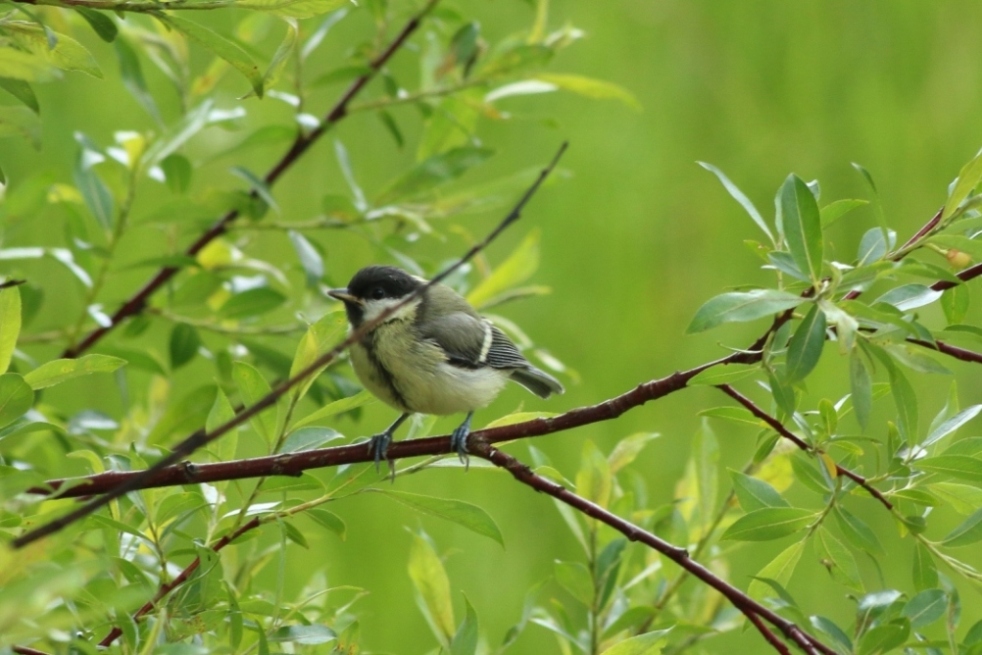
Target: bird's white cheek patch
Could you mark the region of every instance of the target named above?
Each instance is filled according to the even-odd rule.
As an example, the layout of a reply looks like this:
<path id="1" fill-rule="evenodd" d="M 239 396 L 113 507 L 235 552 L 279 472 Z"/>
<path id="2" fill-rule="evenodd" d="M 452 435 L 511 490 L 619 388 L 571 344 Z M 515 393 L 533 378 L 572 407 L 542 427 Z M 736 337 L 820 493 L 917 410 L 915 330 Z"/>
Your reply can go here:
<path id="1" fill-rule="evenodd" d="M 378 300 L 371 300 L 365 303 L 363 311 L 363 322 L 373 321 L 381 314 L 390 308 L 402 302 L 403 299 L 389 298 Z M 384 322 L 388 322 L 394 320 L 404 320 L 413 318 L 420 302 L 419 299 L 415 299 L 385 318 Z"/>

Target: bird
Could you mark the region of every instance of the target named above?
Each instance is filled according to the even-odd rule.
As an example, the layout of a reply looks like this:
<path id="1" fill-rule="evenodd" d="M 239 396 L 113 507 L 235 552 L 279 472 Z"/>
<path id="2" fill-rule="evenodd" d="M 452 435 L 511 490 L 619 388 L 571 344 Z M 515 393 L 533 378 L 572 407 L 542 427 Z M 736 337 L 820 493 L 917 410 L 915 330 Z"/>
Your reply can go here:
<path id="1" fill-rule="evenodd" d="M 428 281 L 394 266 L 372 264 L 357 271 L 345 288 L 329 289 L 326 294 L 343 303 L 351 332 L 378 318 L 382 313 L 417 293 L 410 301 L 385 317 L 350 347 L 350 361 L 359 380 L 373 395 L 402 413 L 390 426 L 370 439 L 369 448 L 378 469 L 399 426 L 413 413 L 437 415 L 466 414 L 465 420 L 451 433 L 451 446 L 463 462 L 467 463 L 467 440 L 474 411 L 490 404 L 510 379 L 542 398 L 563 393 L 565 388 L 557 379 L 531 364 L 507 335 L 480 314 L 460 295 L 450 287 L 439 283 L 427 287 Z"/>

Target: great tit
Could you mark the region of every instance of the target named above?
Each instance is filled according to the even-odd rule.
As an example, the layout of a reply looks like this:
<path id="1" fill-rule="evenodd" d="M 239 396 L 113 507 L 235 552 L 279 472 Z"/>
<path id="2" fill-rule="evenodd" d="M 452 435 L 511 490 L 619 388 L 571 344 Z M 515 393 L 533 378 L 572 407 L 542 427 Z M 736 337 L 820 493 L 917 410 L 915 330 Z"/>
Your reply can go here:
<path id="1" fill-rule="evenodd" d="M 371 438 L 370 445 L 377 466 L 386 453 L 394 432 L 411 413 L 446 415 L 466 412 L 466 419 L 451 435 L 451 445 L 462 459 L 467 460 L 467 440 L 474 411 L 490 404 L 510 378 L 541 398 L 565 391 L 562 384 L 553 377 L 529 363 L 512 341 L 499 329 L 476 312 L 466 300 L 448 286 L 435 284 L 387 317 L 350 348 L 350 360 L 361 383 L 379 399 L 403 413 L 385 431 Z M 332 289 L 327 294 L 343 303 L 352 330 L 373 319 L 386 309 L 401 302 L 428 282 L 395 267 L 374 265 L 358 270 L 346 288 Z"/>

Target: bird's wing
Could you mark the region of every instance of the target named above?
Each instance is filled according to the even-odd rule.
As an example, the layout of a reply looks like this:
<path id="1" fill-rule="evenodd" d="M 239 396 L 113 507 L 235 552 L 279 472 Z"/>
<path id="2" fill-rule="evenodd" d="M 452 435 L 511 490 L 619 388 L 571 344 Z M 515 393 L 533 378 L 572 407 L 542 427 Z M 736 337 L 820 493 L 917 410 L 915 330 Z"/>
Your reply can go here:
<path id="1" fill-rule="evenodd" d="M 423 333 L 423 337 L 436 343 L 446 354 L 452 364 L 467 368 L 478 368 L 484 366 L 501 369 L 522 368 L 528 366 L 528 362 L 515 345 L 502 331 L 483 318 L 456 311 L 431 322 L 432 326 Z"/>

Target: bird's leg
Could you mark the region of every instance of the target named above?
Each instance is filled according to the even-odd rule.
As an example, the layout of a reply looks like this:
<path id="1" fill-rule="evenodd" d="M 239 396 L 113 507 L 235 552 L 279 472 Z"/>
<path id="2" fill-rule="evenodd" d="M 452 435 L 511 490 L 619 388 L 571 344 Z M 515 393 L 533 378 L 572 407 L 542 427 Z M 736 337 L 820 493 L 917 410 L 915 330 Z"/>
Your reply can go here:
<path id="1" fill-rule="evenodd" d="M 455 429 L 451 436 L 450 441 L 451 448 L 457 453 L 462 463 L 466 465 L 469 463 L 467 444 L 467 439 L 470 433 L 471 422 L 474 411 L 468 413 L 464 421 L 459 427 Z"/>
<path id="2" fill-rule="evenodd" d="M 403 413 L 387 428 L 381 433 L 373 436 L 369 441 L 369 451 L 374 457 L 376 471 L 379 472 L 381 459 L 386 457 L 388 448 L 392 441 L 393 434 L 398 428 L 410 415 L 409 413 Z M 389 463 L 391 472 L 394 479 L 394 465 L 390 459 Z"/>

